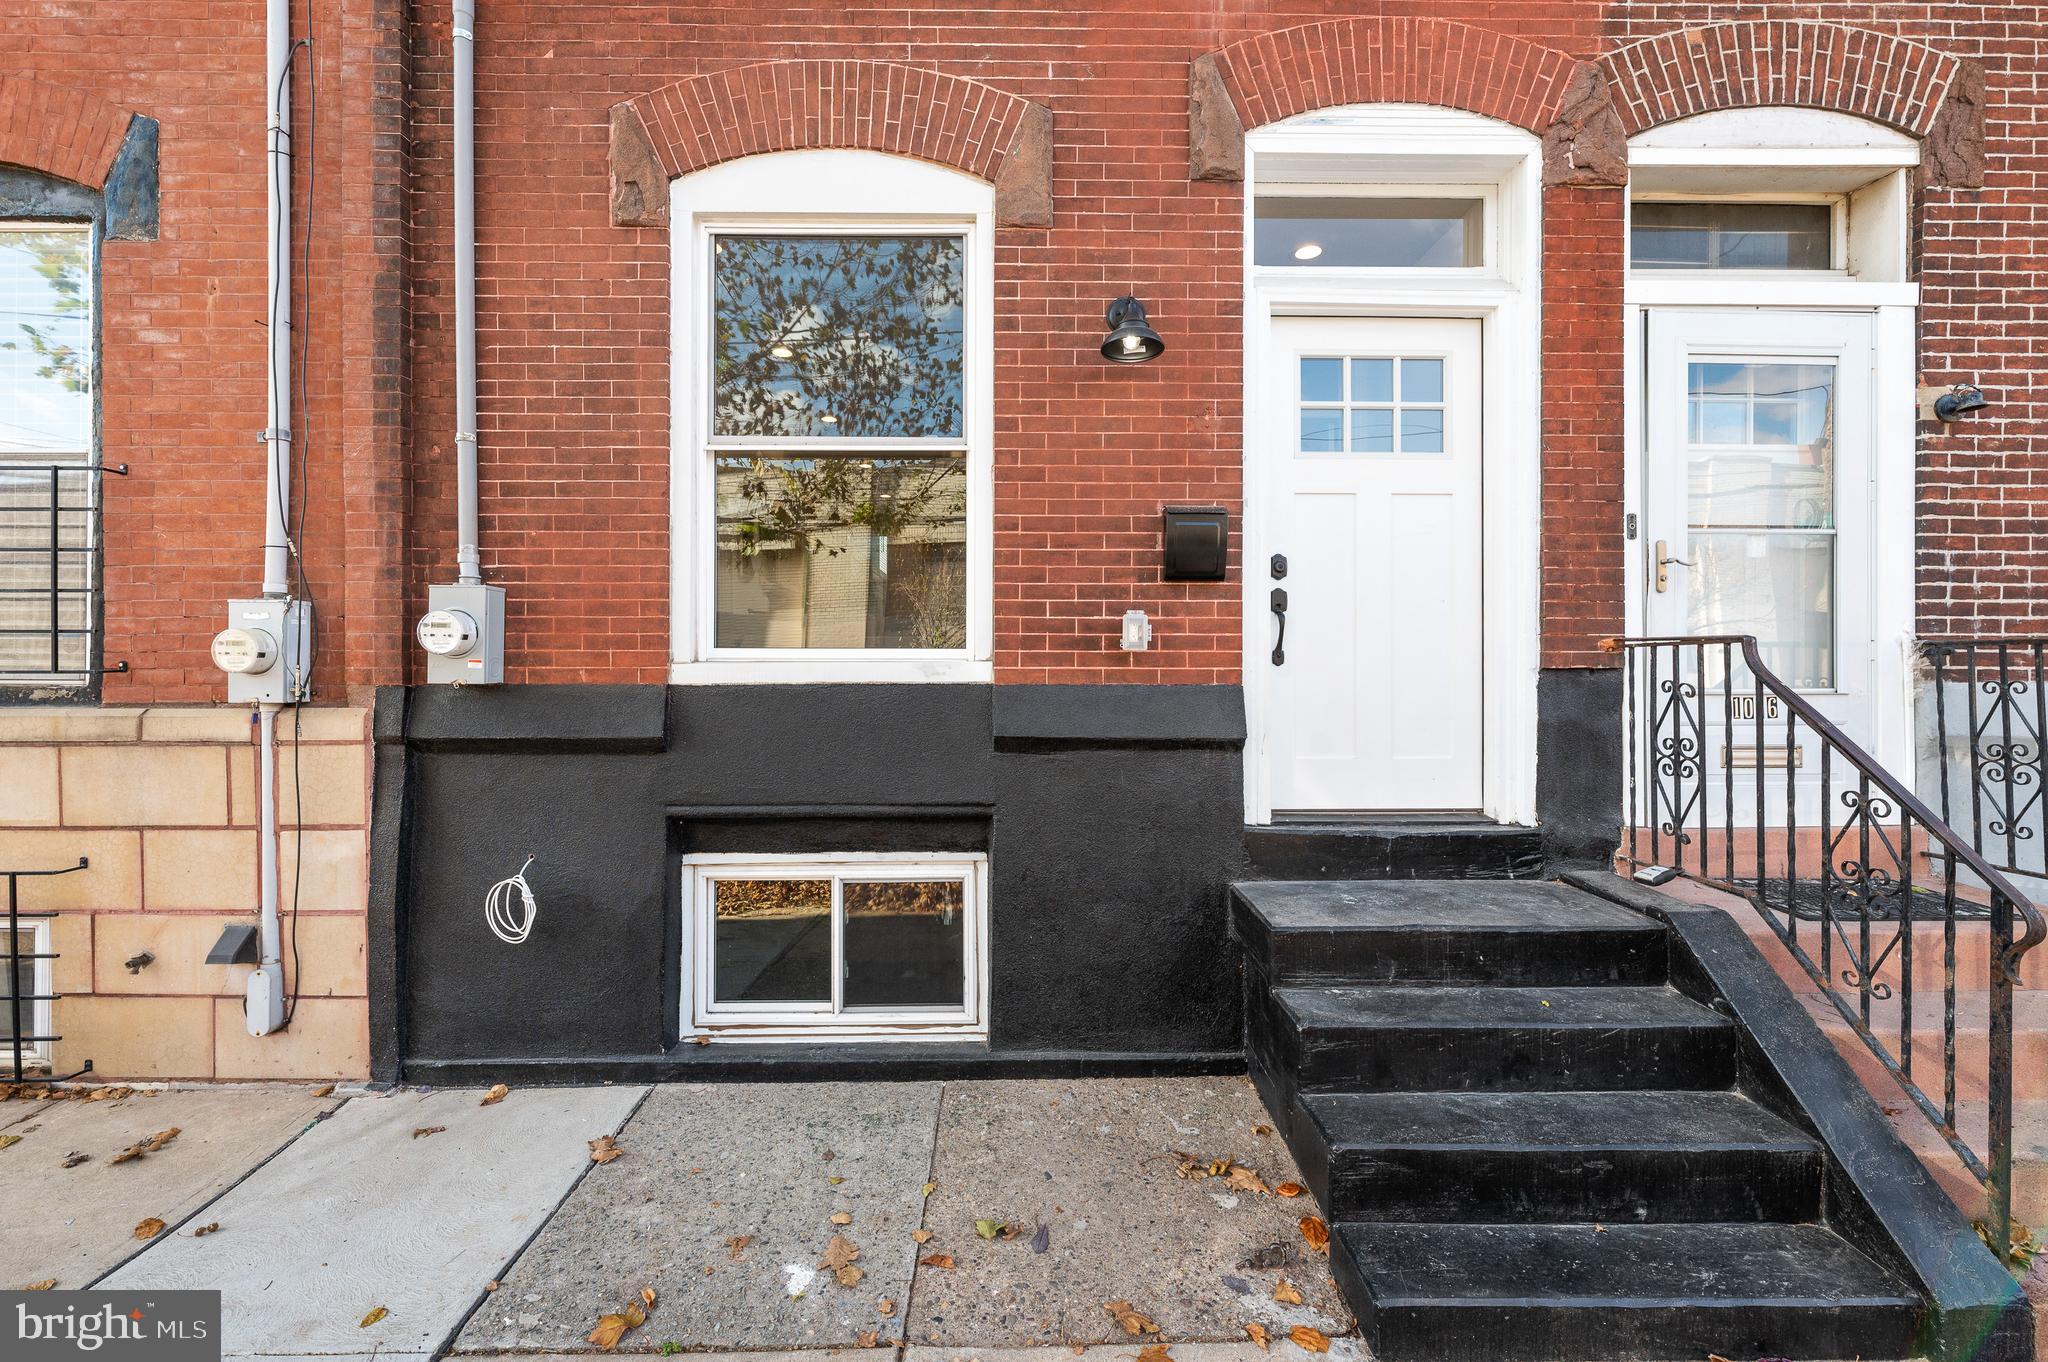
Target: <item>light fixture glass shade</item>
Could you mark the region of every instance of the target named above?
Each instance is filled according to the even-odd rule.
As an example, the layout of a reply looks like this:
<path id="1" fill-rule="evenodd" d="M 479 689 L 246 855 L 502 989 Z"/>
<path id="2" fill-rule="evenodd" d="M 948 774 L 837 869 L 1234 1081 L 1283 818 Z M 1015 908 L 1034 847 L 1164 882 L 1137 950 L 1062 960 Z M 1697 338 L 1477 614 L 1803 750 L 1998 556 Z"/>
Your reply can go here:
<path id="1" fill-rule="evenodd" d="M 1105 358 L 1117 363 L 1142 363 L 1158 356 L 1166 348 L 1163 340 L 1147 321 L 1144 305 L 1135 297 L 1127 295 L 1112 302 L 1106 310 L 1105 317 L 1110 330 L 1100 349 Z"/>

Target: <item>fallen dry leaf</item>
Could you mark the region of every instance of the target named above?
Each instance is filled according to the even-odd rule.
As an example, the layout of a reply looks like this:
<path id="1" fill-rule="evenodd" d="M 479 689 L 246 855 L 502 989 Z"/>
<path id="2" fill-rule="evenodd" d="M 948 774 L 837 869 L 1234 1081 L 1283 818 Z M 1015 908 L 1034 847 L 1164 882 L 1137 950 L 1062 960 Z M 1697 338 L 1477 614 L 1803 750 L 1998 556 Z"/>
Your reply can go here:
<path id="1" fill-rule="evenodd" d="M 1137 1362 L 1172 1362 L 1170 1353 L 1166 1344 L 1150 1344 L 1141 1348 L 1137 1356 Z"/>
<path id="2" fill-rule="evenodd" d="M 835 1277 L 841 1286 L 850 1288 L 858 1285 L 865 1275 L 864 1270 L 857 1266 L 849 1264 L 835 1270 Z"/>
<path id="3" fill-rule="evenodd" d="M 488 1293 L 493 1293 L 500 1289 L 501 1283 L 496 1279 L 487 1282 L 484 1289 Z"/>
<path id="4" fill-rule="evenodd" d="M 1276 1195 L 1285 1198 L 1295 1198 L 1304 1194 L 1306 1189 L 1299 1183 L 1288 1181 L 1277 1185 L 1273 1190 Z"/>
<path id="5" fill-rule="evenodd" d="M 493 1105 L 503 1101 L 509 1095 L 510 1089 L 505 1083 L 492 1085 L 478 1105 L 483 1106 Z"/>
<path id="6" fill-rule="evenodd" d="M 1298 1305 L 1304 1303 L 1304 1298 L 1298 1288 L 1283 1278 L 1276 1285 L 1273 1292 L 1273 1298 L 1277 1303 Z"/>
<path id="7" fill-rule="evenodd" d="M 1251 1322 L 1244 1325 L 1244 1330 L 1250 1340 L 1256 1344 L 1262 1351 L 1268 1349 L 1270 1345 L 1270 1335 L 1264 1326 L 1256 1322 Z"/>
<path id="8" fill-rule="evenodd" d="M 447 1128 L 443 1126 L 426 1126 L 412 1129 L 411 1135 L 413 1139 L 417 1139 L 444 1132 Z"/>
<path id="9" fill-rule="evenodd" d="M 336 1091 L 336 1085 L 330 1083 L 315 1089 L 312 1094 L 316 1098 L 322 1098 L 330 1096 Z"/>
<path id="10" fill-rule="evenodd" d="M 387 1308 L 380 1305 L 370 1310 L 362 1319 L 359 1324 L 359 1328 L 368 1328 L 383 1320 L 388 1314 Z"/>
<path id="11" fill-rule="evenodd" d="M 1311 1353 L 1327 1353 L 1331 1344 L 1326 1335 L 1308 1325 L 1295 1325 L 1289 1331 L 1289 1337 L 1298 1346 Z"/>
<path id="12" fill-rule="evenodd" d="M 1225 1176 L 1226 1184 L 1236 1190 L 1259 1194 L 1267 1194 L 1270 1190 L 1255 1171 L 1242 1165 L 1232 1165 Z"/>
<path id="13" fill-rule="evenodd" d="M 863 1330 L 856 1335 L 858 1345 L 863 1348 L 874 1348 L 880 1346 L 878 1330 Z"/>
<path id="14" fill-rule="evenodd" d="M 936 1189 L 936 1181 L 928 1181 L 921 1186 L 921 1195 L 926 1198 L 930 1197 Z"/>
<path id="15" fill-rule="evenodd" d="M 601 1316 L 593 1329 L 586 1337 L 586 1341 L 607 1352 L 615 1350 L 630 1325 L 626 1315 L 614 1313 Z"/>
<path id="16" fill-rule="evenodd" d="M 72 1168 L 80 1165 L 90 1160 L 90 1155 L 79 1151 L 74 1151 L 67 1154 L 61 1164 L 63 1168 Z"/>
<path id="17" fill-rule="evenodd" d="M 20 1142 L 21 1137 L 18 1135 L 8 1134 L 6 1135 L 0 1135 L 0 1149 L 4 1149 Z"/>
<path id="18" fill-rule="evenodd" d="M 1327 1226 L 1321 1218 L 1314 1216 L 1308 1216 L 1300 1218 L 1299 1225 L 1304 1240 L 1316 1251 L 1326 1253 L 1328 1249 L 1329 1233 Z"/>
<path id="19" fill-rule="evenodd" d="M 831 1237 L 826 1250 L 819 1263 L 819 1267 L 836 1272 L 843 1267 L 850 1265 L 859 1257 L 860 1252 L 859 1247 L 840 1235 L 835 1234 Z"/>
<path id="20" fill-rule="evenodd" d="M 934 1237 L 934 1232 L 927 1229 L 920 1228 L 912 1231 L 911 1236 L 916 1243 L 924 1244 Z"/>
<path id="21" fill-rule="evenodd" d="M 52 1278 L 26 1284 L 21 1289 L 25 1291 L 44 1291 L 54 1289 L 57 1284 L 57 1279 Z"/>
<path id="22" fill-rule="evenodd" d="M 644 1286 L 640 1293 L 641 1300 L 647 1309 L 651 1310 L 657 1301 L 657 1295 L 653 1288 Z"/>
<path id="23" fill-rule="evenodd" d="M 1261 1124 L 1253 1127 L 1253 1134 L 1256 1136 L 1267 1136 L 1273 1134 L 1273 1128 L 1269 1125 Z"/>
<path id="24" fill-rule="evenodd" d="M 1003 1222 L 991 1219 L 977 1219 L 974 1223 L 975 1231 L 978 1237 L 988 1240 L 993 1240 L 1006 1228 Z"/>
<path id="25" fill-rule="evenodd" d="M 152 1135 L 141 1143 L 147 1152 L 154 1152 L 161 1149 L 180 1135 L 181 1129 L 177 1127 L 172 1127 Z"/>
<path id="26" fill-rule="evenodd" d="M 163 1231 L 166 1223 L 160 1218 L 150 1217 L 141 1221 L 135 1226 L 133 1234 L 136 1239 L 143 1240 L 152 1239 Z"/>
<path id="27" fill-rule="evenodd" d="M 921 1266 L 926 1266 L 941 1270 L 954 1270 L 956 1261 L 948 1254 L 932 1254 L 918 1260 Z"/>
<path id="28" fill-rule="evenodd" d="M 1147 1334 L 1157 1334 L 1159 1330 L 1155 1322 L 1133 1308 L 1129 1301 L 1114 1301 L 1105 1303 L 1104 1308 L 1112 1315 L 1129 1336 L 1138 1337 Z"/>
<path id="29" fill-rule="evenodd" d="M 742 1255 L 752 1239 L 751 1235 L 728 1236 L 724 1242 L 730 1259 L 736 1262 L 742 1260 Z"/>
<path id="30" fill-rule="evenodd" d="M 830 1223 L 841 1226 L 850 1225 L 853 1218 L 850 1213 L 842 1211 L 833 1214 L 830 1218 Z"/>
<path id="31" fill-rule="evenodd" d="M 193 1237 L 203 1237 L 218 1232 L 221 1228 L 218 1222 L 212 1222 L 194 1229 Z"/>
<path id="32" fill-rule="evenodd" d="M 624 1151 L 616 1144 L 614 1137 L 610 1135 L 604 1135 L 587 1142 L 591 1161 L 598 1164 L 606 1164 L 620 1157 Z"/>
<path id="33" fill-rule="evenodd" d="M 896 1308 L 896 1301 L 891 1298 L 881 1298 L 878 1302 L 878 1313 L 884 1317 L 890 1317 L 894 1315 Z"/>

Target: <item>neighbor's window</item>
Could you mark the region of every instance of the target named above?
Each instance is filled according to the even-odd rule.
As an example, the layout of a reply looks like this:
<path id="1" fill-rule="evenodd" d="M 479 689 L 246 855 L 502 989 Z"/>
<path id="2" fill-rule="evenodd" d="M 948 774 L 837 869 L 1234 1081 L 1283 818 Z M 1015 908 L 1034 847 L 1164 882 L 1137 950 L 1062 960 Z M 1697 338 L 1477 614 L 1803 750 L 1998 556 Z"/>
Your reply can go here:
<path id="1" fill-rule="evenodd" d="M 93 235 L 89 224 L 0 222 L 0 683 L 81 684 L 90 680 L 94 649 L 98 482 L 94 452 Z"/>
<path id="2" fill-rule="evenodd" d="M 692 862 L 688 910 L 694 917 L 693 1024 L 704 1027 L 831 1028 L 972 1028 L 980 1022 L 978 957 L 981 945 L 981 859 L 936 860 L 890 855 L 842 862 L 708 856 Z"/>
<path id="3" fill-rule="evenodd" d="M 1699 635 L 1754 634 L 1768 666 L 1801 689 L 1826 689 L 1835 685 L 1834 600 L 1836 572 L 1834 363 L 1765 361 L 1693 361 L 1688 368 L 1688 535 L 1696 566 L 1690 574 L 1689 631 Z"/>
<path id="4" fill-rule="evenodd" d="M 1827 203 L 1772 203 L 1741 201 L 1636 201 L 1631 204 L 1631 265 L 1639 269 L 1788 270 L 1828 270 L 1833 268 L 1833 208 Z"/>
<path id="5" fill-rule="evenodd" d="M 713 236 L 710 452 L 714 467 L 714 647 L 720 649 L 822 649 L 960 652 L 967 647 L 968 539 L 965 237 L 958 234 L 795 234 L 746 232 Z"/>
<path id="6" fill-rule="evenodd" d="M 1291 195 L 1259 196 L 1254 206 L 1254 265 L 1261 266 L 1366 267 L 1381 268 L 1467 268 L 1484 264 L 1483 201 L 1476 198 L 1395 198 L 1357 195 L 1319 197 Z"/>

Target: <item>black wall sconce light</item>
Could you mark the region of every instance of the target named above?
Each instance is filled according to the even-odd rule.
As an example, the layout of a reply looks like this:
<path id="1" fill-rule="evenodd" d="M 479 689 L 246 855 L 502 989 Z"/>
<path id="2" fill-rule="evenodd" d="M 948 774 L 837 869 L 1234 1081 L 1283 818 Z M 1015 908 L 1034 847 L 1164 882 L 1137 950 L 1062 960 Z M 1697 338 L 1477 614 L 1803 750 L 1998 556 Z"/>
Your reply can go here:
<path id="1" fill-rule="evenodd" d="M 1109 304 L 1105 316 L 1110 331 L 1100 348 L 1102 355 L 1111 361 L 1129 364 L 1146 362 L 1158 356 L 1166 348 L 1163 340 L 1147 321 L 1144 305 L 1134 296 L 1126 295 Z"/>
<path id="2" fill-rule="evenodd" d="M 1958 383 L 1949 392 L 1937 398 L 1933 405 L 1934 415 L 1944 423 L 1952 422 L 1965 415 L 1987 408 L 1990 404 L 1983 392 L 1974 384 Z"/>

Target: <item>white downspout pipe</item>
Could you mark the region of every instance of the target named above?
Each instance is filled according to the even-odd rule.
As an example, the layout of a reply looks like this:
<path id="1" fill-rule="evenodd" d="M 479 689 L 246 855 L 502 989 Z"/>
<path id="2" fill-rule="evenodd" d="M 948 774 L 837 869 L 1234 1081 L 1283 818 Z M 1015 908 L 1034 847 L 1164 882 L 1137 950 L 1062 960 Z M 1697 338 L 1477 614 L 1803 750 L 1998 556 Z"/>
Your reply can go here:
<path id="1" fill-rule="evenodd" d="M 479 550 L 479 479 L 477 438 L 476 287 L 474 208 L 474 0 L 452 0 L 453 178 L 456 400 L 457 404 L 455 440 L 458 464 L 458 527 L 457 572 L 460 585 L 482 584 Z"/>
<path id="2" fill-rule="evenodd" d="M 290 0 L 266 0 L 266 63 L 268 227 L 268 290 L 265 524 L 262 595 L 279 600 L 289 596 L 288 510 L 290 503 L 292 386 L 291 133 L 291 94 L 288 75 L 292 52 Z M 279 870 L 279 816 L 275 772 L 275 703 L 259 704 L 259 844 L 260 962 L 246 989 L 245 1022 L 250 1035 L 264 1036 L 283 1027 L 285 985 L 282 972 Z"/>

